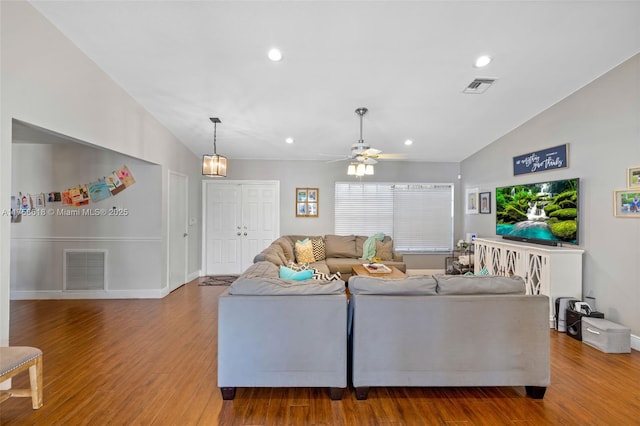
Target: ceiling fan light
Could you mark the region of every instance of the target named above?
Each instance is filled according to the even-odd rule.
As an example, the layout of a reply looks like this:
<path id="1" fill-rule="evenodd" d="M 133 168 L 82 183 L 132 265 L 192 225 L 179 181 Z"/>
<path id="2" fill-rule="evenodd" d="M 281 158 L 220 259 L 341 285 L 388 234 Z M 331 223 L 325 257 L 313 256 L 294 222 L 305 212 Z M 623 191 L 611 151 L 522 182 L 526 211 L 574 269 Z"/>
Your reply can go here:
<path id="1" fill-rule="evenodd" d="M 352 163 L 348 165 L 347 175 L 356 175 L 356 165 Z"/>
<path id="2" fill-rule="evenodd" d="M 356 170 L 356 176 L 364 176 L 366 167 L 365 164 L 361 163 L 357 165 Z"/>
<path id="3" fill-rule="evenodd" d="M 374 175 L 374 168 L 373 164 L 367 164 L 365 167 L 365 175 Z"/>

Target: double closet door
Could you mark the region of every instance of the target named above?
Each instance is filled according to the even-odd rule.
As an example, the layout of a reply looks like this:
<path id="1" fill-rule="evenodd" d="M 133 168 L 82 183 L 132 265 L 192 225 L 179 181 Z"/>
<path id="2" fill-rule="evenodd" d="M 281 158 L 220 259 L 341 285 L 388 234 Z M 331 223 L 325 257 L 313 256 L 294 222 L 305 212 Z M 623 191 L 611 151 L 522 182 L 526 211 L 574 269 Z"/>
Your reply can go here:
<path id="1" fill-rule="evenodd" d="M 279 236 L 279 182 L 269 181 L 264 182 L 258 181 L 230 181 L 220 182 L 204 181 L 203 187 L 203 262 L 205 275 L 240 274 L 253 263 L 253 258 Z"/>

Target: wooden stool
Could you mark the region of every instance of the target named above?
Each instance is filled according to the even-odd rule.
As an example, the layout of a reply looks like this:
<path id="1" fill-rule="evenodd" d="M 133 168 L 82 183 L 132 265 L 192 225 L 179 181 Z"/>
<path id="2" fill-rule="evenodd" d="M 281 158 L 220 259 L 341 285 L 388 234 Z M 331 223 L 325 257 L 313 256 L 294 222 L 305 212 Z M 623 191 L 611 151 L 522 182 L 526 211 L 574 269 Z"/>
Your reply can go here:
<path id="1" fill-rule="evenodd" d="M 31 397 L 33 409 L 37 409 L 43 406 L 43 373 L 42 350 L 31 347 L 0 347 L 0 383 L 1 383 L 28 369 L 30 378 L 30 389 L 18 389 L 0 390 L 0 403 L 11 397 Z"/>

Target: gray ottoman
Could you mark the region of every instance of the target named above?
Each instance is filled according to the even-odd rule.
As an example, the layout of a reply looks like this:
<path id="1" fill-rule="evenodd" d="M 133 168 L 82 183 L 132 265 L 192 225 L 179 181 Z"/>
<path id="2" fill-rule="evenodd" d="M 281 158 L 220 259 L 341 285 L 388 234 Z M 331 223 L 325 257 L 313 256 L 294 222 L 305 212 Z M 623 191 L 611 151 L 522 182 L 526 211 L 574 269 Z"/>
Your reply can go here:
<path id="1" fill-rule="evenodd" d="M 582 317 L 582 334 L 583 342 L 600 350 L 605 353 L 630 353 L 630 329 L 621 325 L 605 319 L 588 317 Z"/>

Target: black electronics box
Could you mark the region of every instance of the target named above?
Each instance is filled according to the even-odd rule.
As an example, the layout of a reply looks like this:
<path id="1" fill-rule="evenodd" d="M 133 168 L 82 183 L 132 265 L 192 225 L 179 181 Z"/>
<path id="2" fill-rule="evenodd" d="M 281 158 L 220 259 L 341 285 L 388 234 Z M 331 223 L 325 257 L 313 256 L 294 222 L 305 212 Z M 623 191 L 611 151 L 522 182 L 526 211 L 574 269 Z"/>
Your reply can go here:
<path id="1" fill-rule="evenodd" d="M 566 321 L 566 334 L 582 342 L 582 325 L 581 327 L 582 317 L 604 318 L 604 314 L 602 312 L 594 311 L 587 315 L 587 314 L 570 309 L 566 309 L 566 313 L 565 317 Z"/>
<path id="2" fill-rule="evenodd" d="M 555 329 L 560 332 L 565 332 L 567 331 L 566 327 L 567 323 L 566 318 L 566 311 L 574 307 L 574 303 L 579 301 L 575 299 L 570 297 L 558 297 L 555 301 Z"/>

